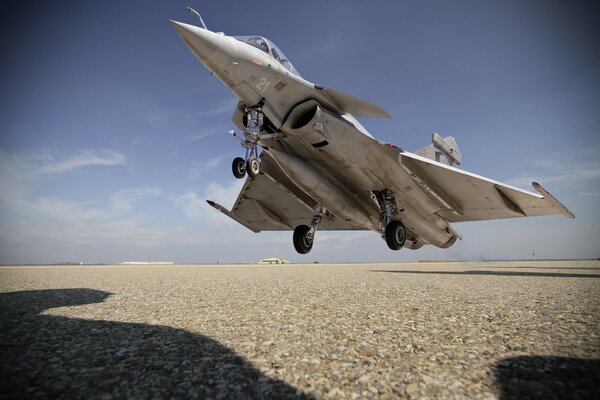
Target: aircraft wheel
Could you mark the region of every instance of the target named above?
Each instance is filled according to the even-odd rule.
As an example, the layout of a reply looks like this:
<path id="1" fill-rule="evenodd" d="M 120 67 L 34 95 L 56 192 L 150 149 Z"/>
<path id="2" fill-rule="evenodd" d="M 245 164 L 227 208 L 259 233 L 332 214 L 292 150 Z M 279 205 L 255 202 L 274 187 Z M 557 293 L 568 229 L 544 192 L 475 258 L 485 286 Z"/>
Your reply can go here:
<path id="1" fill-rule="evenodd" d="M 314 238 L 310 238 L 306 235 L 310 232 L 310 227 L 306 225 L 298 225 L 294 230 L 293 236 L 293 240 L 294 246 L 297 252 L 301 254 L 306 254 L 310 252 L 313 244 Z"/>
<path id="2" fill-rule="evenodd" d="M 390 222 L 387 226 L 385 230 L 385 236 L 386 242 L 389 248 L 393 250 L 400 250 L 404 245 L 406 239 L 406 235 L 404 225 L 399 221 L 394 220 Z"/>
<path id="3" fill-rule="evenodd" d="M 257 176 L 259 174 L 260 170 L 260 164 L 259 160 L 255 157 L 251 157 L 247 160 L 246 165 L 246 172 L 247 170 L 249 176 L 253 178 Z"/>
<path id="4" fill-rule="evenodd" d="M 233 174 L 236 178 L 241 179 L 245 176 L 246 170 L 246 164 L 243 158 L 239 157 L 238 157 L 233 160 L 232 165 L 232 170 Z"/>

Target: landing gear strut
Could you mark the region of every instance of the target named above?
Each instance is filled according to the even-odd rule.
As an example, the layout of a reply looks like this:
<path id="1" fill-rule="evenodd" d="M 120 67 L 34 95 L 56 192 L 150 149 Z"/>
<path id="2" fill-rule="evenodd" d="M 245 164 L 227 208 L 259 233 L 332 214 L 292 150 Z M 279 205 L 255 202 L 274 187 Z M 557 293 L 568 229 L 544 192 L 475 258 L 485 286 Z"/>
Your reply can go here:
<path id="1" fill-rule="evenodd" d="M 294 229 L 293 238 L 294 247 L 299 254 L 306 254 L 310 252 L 312 248 L 315 234 L 319 224 L 324 216 L 327 214 L 327 210 L 318 204 L 313 210 L 313 217 L 310 226 L 304 225 L 299 225 Z"/>
<path id="2" fill-rule="evenodd" d="M 260 163 L 258 153 L 258 147 L 260 139 L 259 133 L 263 127 L 264 115 L 262 111 L 263 101 L 261 100 L 258 104 L 245 108 L 246 116 L 246 125 L 242 132 L 245 138 L 240 137 L 232 130 L 228 132 L 240 140 L 241 144 L 246 150 L 244 158 L 238 157 L 233 160 L 232 169 L 234 176 L 239 179 L 243 178 L 246 173 L 253 178 L 259 174 L 260 170 Z"/>
<path id="3" fill-rule="evenodd" d="M 384 189 L 380 191 L 374 191 L 373 193 L 380 207 L 380 231 L 383 232 L 383 236 L 389 248 L 393 250 L 399 250 L 404 246 L 406 239 L 406 232 L 404 226 L 400 221 L 391 219 L 393 215 L 397 215 L 398 211 L 393 191 L 388 189 Z"/>

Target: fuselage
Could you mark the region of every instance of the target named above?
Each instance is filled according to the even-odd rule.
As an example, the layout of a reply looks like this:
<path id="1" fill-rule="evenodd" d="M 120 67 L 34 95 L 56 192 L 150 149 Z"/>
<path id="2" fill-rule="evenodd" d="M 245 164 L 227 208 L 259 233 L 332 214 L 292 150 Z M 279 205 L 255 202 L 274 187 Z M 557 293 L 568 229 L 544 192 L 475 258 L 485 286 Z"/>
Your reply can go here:
<path id="1" fill-rule="evenodd" d="M 440 206 L 423 192 L 415 189 L 415 182 L 408 172 L 396 167 L 402 150 L 391 146 L 383 146 L 349 113 L 344 112 L 321 87 L 302 78 L 280 50 L 268 40 L 258 37 L 243 37 L 237 38 L 190 25 L 174 22 L 174 26 L 198 60 L 239 98 L 240 104 L 248 106 L 262 103 L 262 109 L 269 122 L 266 126 L 275 137 L 261 141 L 264 147 L 271 149 L 270 156 L 275 159 L 286 173 L 293 174 L 298 164 L 286 155 L 294 157 L 308 164 L 311 169 L 299 179 L 314 175 L 313 170 L 334 186 L 327 194 L 307 186 L 307 190 L 312 190 L 311 197 L 342 219 L 366 228 L 382 232 L 380 220 L 381 210 L 372 192 L 387 188 L 394 191 L 398 210 L 408 231 L 408 247 L 417 248 L 426 243 L 448 248 L 456 239 L 457 235 L 447 221 L 437 215 Z M 233 120 L 239 128 L 243 128 L 243 117 L 239 109 Z M 375 165 L 381 173 L 376 175 L 371 172 Z M 340 200 L 343 194 L 346 200 Z"/>

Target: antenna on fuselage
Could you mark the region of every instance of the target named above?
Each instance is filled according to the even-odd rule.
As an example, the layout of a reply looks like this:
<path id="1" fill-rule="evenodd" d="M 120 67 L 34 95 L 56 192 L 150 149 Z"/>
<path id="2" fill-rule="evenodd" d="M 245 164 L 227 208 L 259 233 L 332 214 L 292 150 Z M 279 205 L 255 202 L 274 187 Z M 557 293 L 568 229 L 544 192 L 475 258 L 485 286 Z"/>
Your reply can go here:
<path id="1" fill-rule="evenodd" d="M 187 11 L 191 14 L 197 16 L 200 21 L 202 27 L 207 30 L 207 28 L 201 16 L 197 11 L 190 7 L 187 7 Z"/>

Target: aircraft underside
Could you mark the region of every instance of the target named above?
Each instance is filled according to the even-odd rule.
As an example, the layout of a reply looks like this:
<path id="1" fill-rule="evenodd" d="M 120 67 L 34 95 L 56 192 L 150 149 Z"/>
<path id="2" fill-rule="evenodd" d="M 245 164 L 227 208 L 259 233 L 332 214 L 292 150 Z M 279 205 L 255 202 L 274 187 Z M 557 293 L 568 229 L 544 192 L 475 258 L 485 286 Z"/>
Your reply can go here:
<path id="1" fill-rule="evenodd" d="M 280 49 L 267 39 L 259 36 L 234 37 L 209 31 L 200 17 L 202 28 L 173 21 L 175 28 L 196 58 L 241 100 L 232 117 L 242 134 L 229 131 L 240 140 L 246 155 L 233 159 L 232 172 L 239 179 L 248 177 L 231 211 L 209 200 L 210 205 L 253 231 L 293 230 L 293 243 L 299 253 L 308 253 L 312 248 L 317 230 L 372 230 L 381 235 L 390 249 L 418 249 L 426 243 L 443 248 L 451 246 L 460 237 L 450 223 L 556 214 L 575 217 L 568 209 L 537 183 L 533 183 L 536 194 L 452 167 L 462 161 L 455 138 L 433 134 L 431 145 L 414 154 L 373 138 L 354 117 L 390 117 L 383 108 L 334 89 L 310 82 L 301 77 Z"/>
<path id="2" fill-rule="evenodd" d="M 398 250 L 404 247 L 416 249 L 427 243 L 432 243 L 440 247 L 448 247 L 454 243 L 457 236 L 447 223 L 441 229 L 424 214 L 417 217 L 404 217 L 407 213 L 417 214 L 413 206 L 398 200 L 394 190 L 402 183 L 398 179 L 390 188 L 372 173 L 373 164 L 363 165 L 368 159 L 398 157 L 400 150 L 377 142 L 363 134 L 350 122 L 324 109 L 315 100 L 307 100 L 293 109 L 280 130 L 275 129 L 263 112 L 264 101 L 252 107 L 241 104 L 237 109 L 244 111 L 243 117 L 236 122 L 243 124 L 242 136 L 236 135 L 245 150 L 245 156 L 234 158 L 231 169 L 236 178 L 256 179 L 261 175 L 275 175 L 288 191 L 307 194 L 310 200 L 304 200 L 312 215 L 303 223 L 293 227 L 293 243 L 298 252 L 304 254 L 311 250 L 317 229 L 326 221 L 337 219 L 350 226 L 346 229 L 372 230 L 380 234 L 390 249 Z M 430 241 L 419 235 L 419 225 L 406 226 L 403 220 L 416 220 L 426 228 Z M 360 142 L 358 146 L 350 146 L 351 152 L 342 142 Z M 266 205 L 261 205 L 262 211 L 277 215 Z M 257 155 L 259 146 L 263 147 L 262 156 Z M 266 163 L 270 166 L 265 170 L 260 167 Z M 402 180 L 410 180 L 409 176 L 401 176 Z M 281 172 L 288 179 L 282 182 Z M 366 138 L 369 143 L 360 144 Z M 380 147 L 374 152 L 373 147 Z"/>

